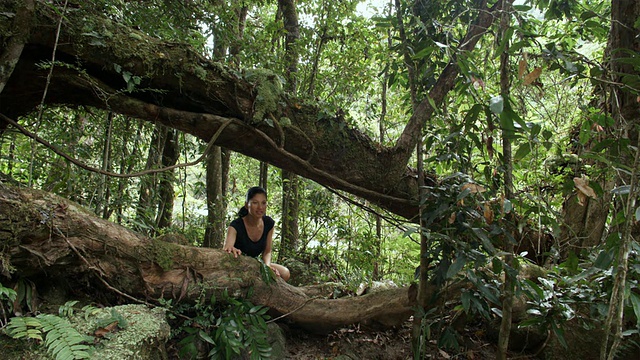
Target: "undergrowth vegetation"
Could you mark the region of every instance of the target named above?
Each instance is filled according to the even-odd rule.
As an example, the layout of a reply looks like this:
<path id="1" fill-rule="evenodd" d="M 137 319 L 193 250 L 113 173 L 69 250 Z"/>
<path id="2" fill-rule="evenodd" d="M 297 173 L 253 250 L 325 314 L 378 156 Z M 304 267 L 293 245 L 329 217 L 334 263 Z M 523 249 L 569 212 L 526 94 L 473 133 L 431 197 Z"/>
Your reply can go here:
<path id="1" fill-rule="evenodd" d="M 214 294 L 208 297 L 203 293 L 194 305 L 180 305 L 172 306 L 172 301 L 166 301 L 165 305 L 170 309 L 173 336 L 178 342 L 180 357 L 186 359 L 193 359 L 200 358 L 204 354 L 211 359 L 230 359 L 242 355 L 247 356 L 251 359 L 264 359 L 270 357 L 271 349 L 267 336 L 268 307 L 255 305 L 244 299 L 236 299 L 229 296 L 225 290 L 218 302 Z"/>

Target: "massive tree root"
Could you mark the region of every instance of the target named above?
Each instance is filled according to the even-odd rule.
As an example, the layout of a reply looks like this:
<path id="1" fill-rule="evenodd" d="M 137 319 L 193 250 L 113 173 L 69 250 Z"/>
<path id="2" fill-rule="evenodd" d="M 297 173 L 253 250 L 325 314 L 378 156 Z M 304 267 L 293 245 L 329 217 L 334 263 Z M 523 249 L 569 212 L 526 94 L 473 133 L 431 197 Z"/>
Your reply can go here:
<path id="1" fill-rule="evenodd" d="M 0 269 L 3 277 L 24 277 L 34 279 L 62 279 L 78 291 L 93 293 L 97 288 L 112 293 L 128 302 L 135 301 L 153 303 L 160 298 L 189 302 L 194 301 L 203 294 L 208 295 L 225 290 L 236 297 L 248 297 L 252 302 L 270 307 L 275 314 L 283 315 L 297 325 L 314 332 L 326 332 L 344 325 L 359 323 L 388 327 L 399 325 L 409 317 L 413 300 L 407 287 L 378 292 L 359 297 L 328 299 L 310 297 L 301 289 L 290 285 L 279 279 L 265 283 L 261 265 L 254 259 L 246 257 L 234 258 L 220 250 L 180 245 L 142 236 L 121 226 L 99 218 L 77 204 L 52 194 L 36 190 L 11 187 L 0 183 Z"/>

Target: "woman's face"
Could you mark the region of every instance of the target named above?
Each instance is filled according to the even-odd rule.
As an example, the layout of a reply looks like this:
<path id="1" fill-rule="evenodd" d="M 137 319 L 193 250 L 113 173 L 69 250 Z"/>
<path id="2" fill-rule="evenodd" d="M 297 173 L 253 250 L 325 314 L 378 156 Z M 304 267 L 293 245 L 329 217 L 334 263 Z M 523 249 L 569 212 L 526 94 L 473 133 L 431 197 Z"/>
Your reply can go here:
<path id="1" fill-rule="evenodd" d="M 259 193 L 251 198 L 247 203 L 246 206 L 250 215 L 256 217 L 261 217 L 265 215 L 267 206 L 267 199 L 265 194 Z"/>

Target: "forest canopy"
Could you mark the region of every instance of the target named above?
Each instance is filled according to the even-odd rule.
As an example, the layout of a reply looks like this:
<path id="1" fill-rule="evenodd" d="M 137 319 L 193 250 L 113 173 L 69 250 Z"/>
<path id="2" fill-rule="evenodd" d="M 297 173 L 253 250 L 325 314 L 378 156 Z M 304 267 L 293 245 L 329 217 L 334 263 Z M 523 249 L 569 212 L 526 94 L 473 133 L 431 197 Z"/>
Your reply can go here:
<path id="1" fill-rule="evenodd" d="M 11 0 L 0 3 L 0 302 L 11 316 L 18 314 L 19 301 L 4 301 L 2 289 L 16 289 L 27 280 L 39 285 L 48 278 L 80 274 L 77 283 L 98 283 L 122 302 L 123 294 L 149 302 L 163 296 L 194 301 L 202 294 L 188 286 L 207 283 L 285 314 L 306 305 L 310 316 L 290 315 L 300 326 L 327 329 L 358 322 L 397 326 L 390 318 L 407 318 L 415 304 L 413 351 L 423 353 L 429 336 L 438 336 L 440 347 L 459 347 L 460 338 L 443 303 L 489 323 L 498 330 L 497 352 L 502 359 L 509 350 L 509 336 L 518 326 L 545 330 L 566 347 L 563 326 L 605 329 L 599 358 L 611 358 L 637 340 L 640 327 L 638 172 L 640 99 L 640 4 L 630 1 L 548 0 L 337 1 L 126 1 L 118 0 L 72 1 Z M 244 202 L 246 189 L 256 184 L 268 189 L 268 214 L 276 219 L 275 258 L 293 269 L 292 285 L 275 280 L 280 301 L 269 297 L 258 264 L 191 262 L 195 258 L 226 259 L 220 250 L 228 225 Z M 340 283 L 347 298 L 321 299 L 308 294 L 308 284 Z M 358 287 L 384 281 L 400 286 L 384 294 L 360 298 Z M 333 301 L 338 301 L 355 316 L 326 315 Z M 102 251 L 90 234 L 120 250 L 121 258 Z M 126 270 L 126 280 L 115 275 L 115 264 Z M 545 271 L 532 277 L 525 269 L 535 266 Z M 158 242 L 175 244 L 174 254 Z M 394 303 L 394 311 L 379 309 Z M 6 328 L 9 314 L 0 323 Z"/>

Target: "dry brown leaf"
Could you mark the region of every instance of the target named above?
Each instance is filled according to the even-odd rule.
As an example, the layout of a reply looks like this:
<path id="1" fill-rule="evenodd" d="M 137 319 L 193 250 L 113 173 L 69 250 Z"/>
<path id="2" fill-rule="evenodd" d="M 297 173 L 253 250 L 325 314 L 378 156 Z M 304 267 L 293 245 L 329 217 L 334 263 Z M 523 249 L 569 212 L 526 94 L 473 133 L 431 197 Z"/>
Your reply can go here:
<path id="1" fill-rule="evenodd" d="M 536 67 L 531 73 L 527 74 L 524 78 L 523 84 L 525 85 L 529 85 L 531 84 L 539 78 L 542 72 L 542 70 L 540 67 Z"/>
<path id="2" fill-rule="evenodd" d="M 107 334 L 113 332 L 117 329 L 118 325 L 118 321 L 115 321 L 102 328 L 97 328 L 99 329 L 95 330 L 94 335 L 97 337 L 103 337 Z"/>
<path id="3" fill-rule="evenodd" d="M 451 213 L 451 215 L 449 219 L 449 224 L 453 224 L 454 223 L 456 218 L 456 214 L 455 213 Z"/>
<path id="4" fill-rule="evenodd" d="M 473 77 L 472 78 L 472 83 L 475 89 L 480 89 L 484 90 L 485 86 L 485 84 L 483 80 L 479 78 Z"/>
<path id="5" fill-rule="evenodd" d="M 521 79 L 522 79 L 527 67 L 527 63 L 526 59 L 521 59 L 523 60 L 520 60 L 518 68 L 518 78 Z"/>
<path id="6" fill-rule="evenodd" d="M 577 196 L 578 204 L 581 206 L 585 206 L 585 202 L 587 198 L 587 197 L 585 194 L 580 191 L 577 192 Z"/>
<path id="7" fill-rule="evenodd" d="M 470 193 L 474 194 L 477 193 L 481 193 L 486 191 L 486 189 L 485 189 L 480 185 L 472 183 L 468 183 L 462 186 L 462 191 L 469 189 Z"/>
<path id="8" fill-rule="evenodd" d="M 493 159 L 494 152 L 493 143 L 493 137 L 489 136 L 487 139 L 486 143 L 489 159 Z"/>
<path id="9" fill-rule="evenodd" d="M 488 224 L 492 224 L 494 219 L 494 214 L 490 207 L 488 203 L 484 203 L 484 217 Z"/>
<path id="10" fill-rule="evenodd" d="M 577 194 L 578 198 L 578 203 L 583 206 L 588 196 L 596 200 L 597 196 L 594 191 L 588 184 L 588 179 L 584 178 L 575 177 L 573 180 L 575 185 L 578 190 Z"/>

